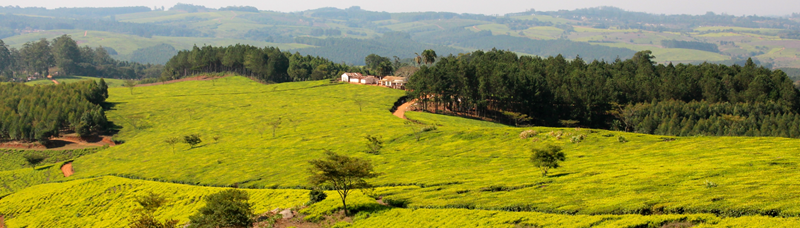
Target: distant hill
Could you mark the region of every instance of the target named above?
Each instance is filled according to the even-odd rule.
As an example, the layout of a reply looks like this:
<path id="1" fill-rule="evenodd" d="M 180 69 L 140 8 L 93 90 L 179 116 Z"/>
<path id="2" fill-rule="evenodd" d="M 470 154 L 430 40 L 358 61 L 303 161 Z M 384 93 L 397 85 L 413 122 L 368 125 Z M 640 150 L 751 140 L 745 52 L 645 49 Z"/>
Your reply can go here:
<path id="1" fill-rule="evenodd" d="M 432 49 L 436 51 L 438 56 L 445 56 L 449 54 L 455 54 L 466 52 L 466 50 L 440 45 L 426 44 L 414 41 L 405 33 L 396 32 L 392 33 L 386 33 L 382 38 L 366 39 L 342 38 L 333 38 L 323 39 L 303 37 L 295 39 L 299 43 L 311 45 L 318 47 L 307 48 L 301 49 L 304 55 L 320 56 L 337 61 L 343 61 L 349 64 L 364 65 L 365 57 L 370 54 L 375 54 L 383 56 L 397 56 L 402 59 L 415 57 L 415 52 L 421 53 L 424 49 Z"/>
<path id="2" fill-rule="evenodd" d="M 372 50 L 384 56 L 407 56 L 424 46 L 450 53 L 493 48 L 541 56 L 562 55 L 568 57 L 580 56 L 585 59 L 614 59 L 618 56 L 624 58 L 637 51 L 652 50 L 659 63 L 715 62 L 753 58 L 766 66 L 800 68 L 800 14 L 782 17 L 740 16 L 710 13 L 702 15 L 663 15 L 627 11 L 612 7 L 600 7 L 563 11 L 530 11 L 501 15 L 463 14 L 448 12 L 416 12 L 396 13 L 369 11 L 356 6 L 343 9 L 328 7 L 291 13 L 275 12 L 248 6 L 232 6 L 217 8 L 188 4 L 178 4 L 166 10 L 142 7 L 46 9 L 7 7 L 0 7 L 0 39 L 11 40 L 10 45 L 18 47 L 21 43 L 61 35 L 53 33 L 82 33 L 88 30 L 90 34 L 79 44 L 114 48 L 122 56 L 130 56 L 133 51 L 165 43 L 178 50 L 205 45 L 225 46 L 240 43 L 261 46 L 279 46 L 282 50 L 312 48 L 309 53 L 318 53 L 337 62 L 359 63 Z M 413 42 L 392 42 L 380 41 L 386 33 L 403 32 L 409 34 Z M 118 34 L 114 42 L 91 37 L 99 31 Z M 131 42 L 122 42 L 123 39 L 136 39 Z M 325 46 L 336 42 L 336 46 Z M 133 38 L 124 35 L 138 36 Z"/>

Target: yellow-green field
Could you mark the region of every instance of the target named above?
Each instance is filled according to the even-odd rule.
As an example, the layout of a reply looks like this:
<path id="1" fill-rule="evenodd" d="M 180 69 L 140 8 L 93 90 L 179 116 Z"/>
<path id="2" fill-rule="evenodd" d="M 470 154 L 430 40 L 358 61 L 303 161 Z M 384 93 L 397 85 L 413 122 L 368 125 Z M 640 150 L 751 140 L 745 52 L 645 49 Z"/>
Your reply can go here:
<path id="1" fill-rule="evenodd" d="M 59 179 L 75 185 L 92 182 L 84 179 L 111 174 L 179 183 L 254 188 L 307 188 L 307 161 L 321 157 L 324 149 L 371 160 L 384 175 L 371 181 L 380 187 L 373 192 L 387 200 L 407 202 L 409 209 L 378 210 L 361 224 L 366 227 L 376 224 L 366 222 L 396 218 L 393 226 L 493 226 L 522 218 L 526 224 L 577 226 L 594 219 L 610 226 L 622 224 L 660 224 L 664 221 L 688 220 L 710 224 L 747 224 L 751 222 L 790 224 L 800 217 L 797 183 L 800 140 L 783 138 L 725 137 L 670 137 L 587 129 L 534 127 L 520 128 L 455 117 L 413 112 L 406 113 L 409 118 L 420 122 L 413 129 L 387 111 L 403 91 L 377 87 L 316 81 L 263 85 L 242 77 L 229 77 L 215 81 L 190 81 L 164 85 L 134 88 L 132 96 L 127 88 L 111 88 L 108 101 L 115 105 L 107 113 L 109 120 L 123 127 L 116 138 L 126 143 L 74 160 L 75 176 Z M 8 223 L 23 224 L 19 216 L 44 217 L 29 209 L 35 198 L 55 194 L 42 190 L 56 185 L 40 185 L 0 200 L 0 214 L 16 214 Z M 545 178 L 528 160 L 531 149 L 550 144 L 561 145 L 568 159 Z M 165 138 L 200 133 L 203 142 L 194 148 L 184 144 L 176 145 L 174 153 Z M 385 141 L 385 146 L 377 156 L 365 152 L 366 135 L 378 135 Z M 427 223 L 419 220 L 419 208 L 435 209 Z M 107 205 L 111 203 L 75 200 L 71 205 Z M 536 130 L 536 137 L 523 139 L 518 135 L 524 130 Z M 418 142 L 414 131 L 426 126 L 436 126 L 435 130 L 422 132 Z M 121 214 L 129 211 L 126 207 L 109 206 L 110 213 Z M 183 212 L 168 215 L 184 220 L 191 209 L 175 209 Z M 34 171 L 29 168 L 7 171 L 17 176 Z M 310 214 L 329 212 L 330 208 L 307 209 Z M 267 123 L 279 119 L 282 124 L 274 131 Z M 28 182 L 47 182 L 48 177 L 38 173 L 39 178 Z M 572 136 L 584 135 L 586 140 L 572 143 Z M 443 217 L 454 218 L 452 225 L 440 223 Z M 666 214 L 662 216 L 641 216 L 633 214 Z M 497 211 L 474 211 L 469 209 L 488 209 Z M 499 220 L 484 221 L 496 215 Z M 522 210 L 526 213 L 500 212 Z M 757 216 L 781 216 L 785 219 Z M 360 109 L 356 101 L 364 101 Z"/>
<path id="2" fill-rule="evenodd" d="M 71 83 L 86 80 L 94 80 L 99 82 L 100 78 L 95 77 L 79 76 L 61 76 L 59 77 L 54 77 L 54 79 L 60 83 Z M 120 87 L 124 85 L 125 80 L 119 79 L 114 79 L 104 78 L 104 80 L 109 87 Z M 27 85 L 51 85 L 55 83 L 48 79 L 41 79 L 39 80 L 30 81 L 25 83 Z"/>

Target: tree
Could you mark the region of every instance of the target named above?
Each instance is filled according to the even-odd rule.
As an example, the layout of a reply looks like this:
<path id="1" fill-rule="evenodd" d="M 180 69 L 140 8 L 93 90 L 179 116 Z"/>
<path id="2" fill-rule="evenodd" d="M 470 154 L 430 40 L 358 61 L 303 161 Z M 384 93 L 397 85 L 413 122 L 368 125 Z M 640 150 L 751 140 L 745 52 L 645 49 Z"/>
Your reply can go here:
<path id="1" fill-rule="evenodd" d="M 357 94 L 353 96 L 353 101 L 359 108 L 360 113 L 362 110 L 363 105 L 366 104 L 366 100 L 364 100 L 362 95 L 358 94 Z"/>
<path id="2" fill-rule="evenodd" d="M 337 154 L 328 150 L 325 151 L 326 159 L 317 159 L 309 161 L 312 166 L 309 170 L 311 175 L 309 181 L 315 185 L 331 185 L 338 193 L 342 201 L 345 214 L 347 214 L 346 198 L 352 190 L 368 187 L 369 185 L 366 181 L 366 179 L 374 178 L 382 174 L 374 173 L 372 164 L 367 160 Z"/>
<path id="3" fill-rule="evenodd" d="M 76 42 L 68 35 L 65 34 L 53 40 L 52 47 L 53 56 L 55 61 L 55 65 L 60 68 L 61 72 L 65 74 L 73 74 L 77 72 L 78 64 L 81 60 L 80 52 Z"/>
<path id="4" fill-rule="evenodd" d="M 383 142 L 381 138 L 369 135 L 365 136 L 367 140 L 366 146 L 367 148 L 366 152 L 369 153 L 374 154 L 378 154 L 383 146 Z"/>
<path id="5" fill-rule="evenodd" d="M 136 198 L 135 202 L 143 208 L 138 208 L 133 210 L 133 215 L 131 218 L 129 226 L 132 228 L 173 228 L 178 227 L 179 221 L 170 219 L 163 222 L 157 220 L 154 215 L 155 211 L 167 202 L 166 198 L 150 191 L 147 195 L 141 196 Z"/>
<path id="6" fill-rule="evenodd" d="M 428 50 L 424 50 L 422 54 L 423 62 L 427 64 L 431 64 L 435 62 L 437 57 L 438 57 L 435 51 L 430 49 L 426 49 Z"/>
<path id="7" fill-rule="evenodd" d="M 501 113 L 514 121 L 516 127 L 518 127 L 520 123 L 532 120 L 532 118 L 525 114 L 512 112 L 504 111 Z"/>
<path id="8" fill-rule="evenodd" d="M 193 148 L 198 144 L 202 142 L 202 141 L 199 134 L 190 134 L 192 135 L 188 135 L 184 136 L 183 142 L 188 144 Z"/>
<path id="9" fill-rule="evenodd" d="M 170 137 L 166 139 L 165 142 L 166 143 L 172 147 L 172 151 L 174 154 L 174 148 L 175 144 L 176 144 L 181 141 L 180 140 L 178 137 Z"/>
<path id="10" fill-rule="evenodd" d="M 547 145 L 546 147 L 541 149 L 537 148 L 533 148 L 533 153 L 530 160 L 535 166 L 541 169 L 542 175 L 546 177 L 548 170 L 552 168 L 556 168 L 560 167 L 558 163 L 565 160 L 565 153 L 563 152 L 561 147 L 553 145 Z"/>
<path id="11" fill-rule="evenodd" d="M 130 80 L 125 80 L 124 85 L 126 87 L 130 89 L 130 92 L 132 96 L 133 94 L 133 88 L 134 88 L 136 84 L 137 83 L 133 80 L 128 79 Z"/>
<path id="12" fill-rule="evenodd" d="M 268 123 L 272 128 L 273 138 L 277 137 L 276 136 L 276 132 L 278 128 L 280 128 L 282 121 L 281 117 L 279 117 L 273 121 Z"/>
<path id="13" fill-rule="evenodd" d="M 47 160 L 47 156 L 42 154 L 27 154 L 22 157 L 27 161 L 28 164 L 32 166 L 33 169 L 35 169 L 35 166 L 39 164 L 45 160 L 46 158 Z"/>
<path id="14" fill-rule="evenodd" d="M 254 216 L 252 206 L 249 202 L 249 194 L 244 191 L 236 189 L 228 189 L 205 197 L 206 205 L 199 210 L 196 214 L 190 216 L 190 223 L 189 227 L 194 228 L 239 227 L 251 227 L 254 221 L 252 217 Z"/>

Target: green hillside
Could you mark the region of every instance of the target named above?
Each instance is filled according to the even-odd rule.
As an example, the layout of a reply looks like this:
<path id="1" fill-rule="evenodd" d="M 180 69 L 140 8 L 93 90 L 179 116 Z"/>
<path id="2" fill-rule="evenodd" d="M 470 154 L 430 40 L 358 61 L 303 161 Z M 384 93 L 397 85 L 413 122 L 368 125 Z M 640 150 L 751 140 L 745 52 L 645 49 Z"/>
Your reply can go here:
<path id="1" fill-rule="evenodd" d="M 409 128 L 387 111 L 402 91 L 374 87 L 320 82 L 290 83 L 264 86 L 240 77 L 233 77 L 216 82 L 200 81 L 136 88 L 133 96 L 124 88 L 111 89 L 109 101 L 118 104 L 108 114 L 110 120 L 124 127 L 117 138 L 127 143 L 75 160 L 76 177 L 116 174 L 189 183 L 259 187 L 310 187 L 303 178 L 307 160 L 320 156 L 324 148 L 371 159 L 385 175 L 374 182 L 380 186 L 409 185 L 402 191 L 384 192 L 393 198 L 410 200 L 410 206 L 533 210 L 537 211 L 586 214 L 623 213 L 640 213 L 645 210 L 662 210 L 666 212 L 713 212 L 729 215 L 770 214 L 796 216 L 800 210 L 789 200 L 796 191 L 784 188 L 790 182 L 796 157 L 790 152 L 798 140 L 777 138 L 691 137 L 669 141 L 659 136 L 581 129 L 523 128 L 478 124 L 456 118 L 409 112 L 409 118 L 437 125 L 437 130 L 423 133 L 419 143 Z M 556 170 L 554 177 L 542 178 L 527 160 L 530 149 L 547 144 L 562 145 L 569 155 L 563 169 Z M 178 146 L 175 153 L 163 141 L 166 137 L 200 133 L 205 142 L 192 150 L 186 145 Z M 379 156 L 363 153 L 366 134 L 383 136 L 387 146 Z M 519 139 L 520 132 L 529 129 L 540 132 L 534 141 Z M 281 117 L 282 123 L 274 138 L 266 123 Z M 369 104 L 360 111 L 354 101 L 358 96 Z M 580 143 L 570 143 L 571 136 L 586 135 L 587 139 Z M 619 143 L 618 136 L 626 137 L 631 142 Z M 604 183 L 604 187 L 587 187 L 591 183 Z M 131 118 L 138 118 L 135 128 Z M 429 186 L 437 186 L 434 192 Z"/>
<path id="2" fill-rule="evenodd" d="M 61 83 L 71 83 L 86 80 L 93 80 L 98 81 L 101 79 L 96 77 L 78 76 L 59 76 L 52 78 Z M 105 78 L 104 80 L 109 87 L 120 87 L 124 85 L 125 81 L 120 79 L 113 79 Z M 41 79 L 37 80 L 31 81 L 24 83 L 30 85 L 50 85 L 55 83 L 51 80 L 45 79 Z"/>
<path id="3" fill-rule="evenodd" d="M 68 182 L 35 186 L 4 197 L 0 202 L 0 214 L 11 215 L 7 221 L 10 226 L 121 226 L 133 204 L 125 200 L 149 190 L 164 192 L 176 201 L 158 213 L 159 218 L 175 218 L 184 221 L 200 205 L 191 200 L 219 189 L 114 178 L 90 179 L 109 174 L 187 184 L 255 188 L 310 188 L 305 178 L 309 160 L 321 157 L 323 149 L 371 160 L 384 175 L 372 181 L 378 187 L 374 193 L 390 200 L 406 202 L 409 208 L 431 208 L 423 210 L 403 209 L 378 210 L 365 195 L 354 198 L 355 206 L 371 216 L 357 216 L 354 226 L 461 226 L 478 222 L 475 226 L 512 226 L 516 224 L 575 227 L 591 224 L 613 227 L 623 224 L 648 224 L 654 226 L 680 221 L 710 225 L 751 225 L 767 227 L 777 224 L 789 227 L 800 217 L 794 178 L 799 157 L 793 152 L 800 142 L 796 139 L 744 137 L 669 137 L 587 129 L 532 127 L 520 128 L 455 117 L 413 112 L 406 113 L 409 118 L 419 122 L 414 128 L 428 128 L 417 141 L 414 131 L 387 110 L 403 91 L 377 87 L 316 81 L 263 85 L 242 77 L 229 77 L 215 81 L 190 81 L 164 85 L 134 88 L 132 96 L 128 88 L 111 88 L 108 101 L 116 105 L 106 113 L 110 120 L 123 128 L 116 138 L 126 143 L 75 159 L 73 164 L 75 175 L 65 179 L 56 177 L 57 168 L 41 167 L 52 174 L 40 173 L 38 179 L 20 179 L 29 184 L 59 180 Z M 546 178 L 528 162 L 531 149 L 551 144 L 563 146 L 568 159 Z M 257 213 L 305 202 L 304 190 L 248 190 L 260 197 L 256 202 Z M 193 148 L 181 143 L 174 150 L 164 142 L 167 137 L 199 133 L 204 142 Z M 379 135 L 386 143 L 378 156 L 364 152 L 365 135 Z M 311 216 L 335 210 L 336 198 L 305 210 Z M 32 172 L 30 168 L 6 171 L 0 174 L 18 177 Z M 521 139 L 520 132 L 533 129 L 537 134 L 531 138 Z M 265 123 L 279 119 L 282 124 L 276 130 Z M 40 198 L 48 196 L 56 204 L 42 204 Z M 442 217 L 454 218 L 452 223 L 442 224 Z M 572 137 L 584 134 L 585 139 L 577 143 Z M 365 101 L 360 109 L 356 101 Z M 502 211 L 532 211 L 522 213 Z"/>

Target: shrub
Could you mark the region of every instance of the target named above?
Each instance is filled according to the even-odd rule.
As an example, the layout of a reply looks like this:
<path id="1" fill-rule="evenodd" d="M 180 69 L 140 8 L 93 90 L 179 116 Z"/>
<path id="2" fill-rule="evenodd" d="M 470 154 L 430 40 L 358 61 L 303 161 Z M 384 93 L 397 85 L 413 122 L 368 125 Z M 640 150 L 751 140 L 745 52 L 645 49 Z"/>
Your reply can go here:
<path id="1" fill-rule="evenodd" d="M 366 136 L 367 141 L 366 145 L 367 149 L 366 152 L 372 154 L 379 154 L 380 150 L 383 146 L 383 142 L 381 138 L 369 135 Z"/>
<path id="2" fill-rule="evenodd" d="M 586 135 L 580 134 L 582 135 L 577 135 L 572 137 L 570 141 L 573 143 L 578 143 L 582 141 L 586 138 Z"/>
<path id="3" fill-rule="evenodd" d="M 526 139 L 538 135 L 538 131 L 534 130 L 528 130 L 521 132 L 519 136 L 522 139 Z"/>
<path id="4" fill-rule="evenodd" d="M 623 136 L 619 136 L 618 139 L 619 142 L 624 143 L 629 141 Z"/>
<path id="5" fill-rule="evenodd" d="M 323 193 L 325 192 L 318 189 L 315 189 L 309 192 L 309 196 L 310 200 L 309 203 L 312 204 L 319 202 L 327 198 L 327 194 Z"/>
<path id="6" fill-rule="evenodd" d="M 45 160 L 46 158 L 47 160 L 47 156 L 42 154 L 27 154 L 22 157 L 27 161 L 27 163 L 30 165 L 35 169 L 35 166 L 39 164 Z"/>
<path id="7" fill-rule="evenodd" d="M 253 213 L 252 204 L 248 203 L 249 197 L 247 192 L 235 189 L 229 189 L 205 197 L 206 205 L 202 208 L 194 215 L 190 217 L 190 227 L 195 228 L 235 227 L 250 227 L 253 223 Z"/>
<path id="8" fill-rule="evenodd" d="M 184 143 L 186 143 L 190 145 L 193 148 L 198 144 L 202 142 L 202 141 L 199 134 L 190 134 L 192 135 L 188 135 L 184 136 Z"/>

